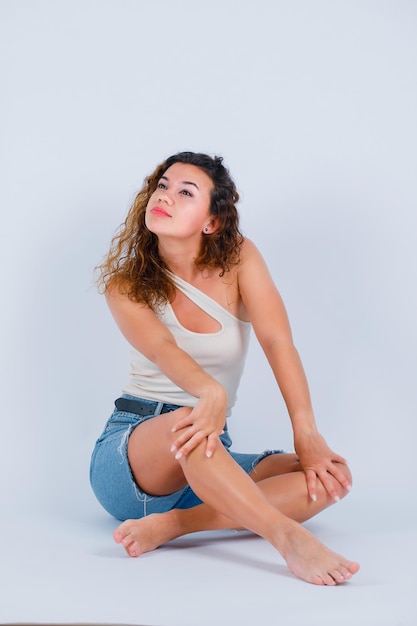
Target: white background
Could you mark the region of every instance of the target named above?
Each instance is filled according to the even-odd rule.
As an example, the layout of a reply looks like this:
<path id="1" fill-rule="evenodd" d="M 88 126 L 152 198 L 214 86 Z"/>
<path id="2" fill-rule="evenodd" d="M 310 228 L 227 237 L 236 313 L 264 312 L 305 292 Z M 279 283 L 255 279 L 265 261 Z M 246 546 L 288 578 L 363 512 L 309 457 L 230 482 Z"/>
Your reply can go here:
<path id="1" fill-rule="evenodd" d="M 102 514 L 87 484 L 90 451 L 127 377 L 129 351 L 93 284 L 93 267 L 99 263 L 145 176 L 162 160 L 176 151 L 191 150 L 223 155 L 238 186 L 243 230 L 262 249 L 286 304 L 309 381 L 319 426 L 331 445 L 351 462 L 357 500 L 382 513 L 374 522 L 385 524 L 386 514 L 407 520 L 414 505 L 416 486 L 415 444 L 417 408 L 416 380 L 417 40 L 417 4 L 411 1 L 239 0 L 153 0 L 0 1 L 1 90 L 0 109 L 1 136 L 0 171 L 2 299 L 1 348 L 2 409 L 0 439 L 1 498 L 4 510 L 76 517 Z M 256 451 L 269 447 L 292 448 L 291 433 L 283 404 L 254 336 L 231 427 L 235 450 Z M 345 520 L 350 518 L 349 499 L 343 504 Z"/>

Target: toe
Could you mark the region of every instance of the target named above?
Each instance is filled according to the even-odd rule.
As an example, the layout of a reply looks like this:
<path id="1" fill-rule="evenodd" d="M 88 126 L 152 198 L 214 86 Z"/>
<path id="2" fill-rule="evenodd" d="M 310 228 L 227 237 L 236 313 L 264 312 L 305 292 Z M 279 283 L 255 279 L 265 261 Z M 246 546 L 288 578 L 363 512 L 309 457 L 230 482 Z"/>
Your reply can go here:
<path id="1" fill-rule="evenodd" d="M 127 549 L 128 554 L 132 557 L 136 557 L 139 556 L 139 551 L 136 542 L 131 543 Z"/>
<path id="2" fill-rule="evenodd" d="M 133 539 L 132 535 L 129 534 L 124 537 L 123 538 L 121 542 L 126 549 L 133 543 L 134 539 Z"/>
<path id="3" fill-rule="evenodd" d="M 341 572 L 346 578 L 349 578 L 358 571 L 360 567 L 358 563 L 354 562 L 345 561 L 341 561 L 338 568 Z"/>
<path id="4" fill-rule="evenodd" d="M 340 569 L 334 569 L 329 572 L 329 574 L 337 584 L 345 583 L 346 579 L 343 573 Z"/>
<path id="5" fill-rule="evenodd" d="M 349 580 L 352 576 L 351 572 L 349 570 L 346 566 L 346 565 L 341 563 L 338 567 L 338 571 L 342 574 L 345 580 Z"/>
<path id="6" fill-rule="evenodd" d="M 130 533 L 129 535 L 123 538 L 122 542 L 121 542 L 126 551 L 128 555 L 132 557 L 136 557 L 139 556 L 140 552 L 138 546 L 138 545 L 134 537 Z"/>
<path id="7" fill-rule="evenodd" d="M 113 533 L 113 537 L 116 543 L 121 543 L 123 539 L 123 535 L 120 531 L 119 529 L 115 529 Z"/>
<path id="8" fill-rule="evenodd" d="M 322 580 L 324 585 L 329 586 L 335 586 L 336 584 L 336 582 L 332 575 L 330 573 L 326 573 L 320 576 Z"/>
<path id="9" fill-rule="evenodd" d="M 121 544 L 123 540 L 130 532 L 128 521 L 125 521 L 116 528 L 113 532 L 113 536 L 116 542 Z"/>
<path id="10" fill-rule="evenodd" d="M 350 574 L 354 574 L 358 572 L 360 568 L 360 565 L 358 564 L 359 563 L 353 562 L 349 564 L 348 569 L 350 573 Z"/>

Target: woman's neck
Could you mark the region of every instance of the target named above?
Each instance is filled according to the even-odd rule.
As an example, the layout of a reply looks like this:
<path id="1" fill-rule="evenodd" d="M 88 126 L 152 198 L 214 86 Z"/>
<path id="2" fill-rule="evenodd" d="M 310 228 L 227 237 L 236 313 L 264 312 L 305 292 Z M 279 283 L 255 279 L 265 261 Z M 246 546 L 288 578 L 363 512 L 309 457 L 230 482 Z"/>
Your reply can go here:
<path id="1" fill-rule="evenodd" d="M 182 242 L 180 243 L 177 241 L 172 243 L 164 241 L 165 242 L 159 242 L 159 254 L 166 264 L 172 273 L 182 278 L 188 282 L 190 282 L 199 275 L 201 274 L 201 270 L 195 265 L 195 260 L 199 254 L 199 248 L 194 245 L 186 245 Z"/>

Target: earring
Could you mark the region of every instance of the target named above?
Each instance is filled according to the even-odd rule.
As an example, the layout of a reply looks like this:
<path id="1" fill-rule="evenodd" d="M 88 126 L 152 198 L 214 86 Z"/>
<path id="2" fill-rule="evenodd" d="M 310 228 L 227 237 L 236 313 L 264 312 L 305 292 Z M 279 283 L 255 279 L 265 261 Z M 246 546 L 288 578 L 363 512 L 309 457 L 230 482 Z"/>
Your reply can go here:
<path id="1" fill-rule="evenodd" d="M 204 231 L 206 234 L 209 230 L 207 226 L 204 230 Z"/>

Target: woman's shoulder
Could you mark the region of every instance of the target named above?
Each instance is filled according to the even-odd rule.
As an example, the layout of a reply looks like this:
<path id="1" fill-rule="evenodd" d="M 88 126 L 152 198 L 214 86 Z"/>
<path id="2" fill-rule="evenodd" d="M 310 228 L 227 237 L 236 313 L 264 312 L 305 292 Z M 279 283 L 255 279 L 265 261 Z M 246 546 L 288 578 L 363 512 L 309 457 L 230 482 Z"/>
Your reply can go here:
<path id="1" fill-rule="evenodd" d="M 237 272 L 237 279 L 240 290 L 252 293 L 257 293 L 263 287 L 268 286 L 272 283 L 269 269 L 259 249 L 252 240 L 245 238 L 241 250 L 240 261 Z"/>
<path id="2" fill-rule="evenodd" d="M 244 267 L 253 263 L 264 263 L 262 255 L 258 248 L 252 240 L 245 237 L 242 243 L 240 253 L 240 264 L 239 262 L 240 269 Z"/>
<path id="3" fill-rule="evenodd" d="M 137 315 L 139 311 L 143 311 L 148 314 L 153 314 L 153 311 L 145 302 L 137 301 L 129 295 L 128 285 L 126 283 L 119 281 L 112 281 L 112 283 L 108 285 L 104 293 L 107 304 L 112 312 L 116 310 L 135 313 Z"/>

